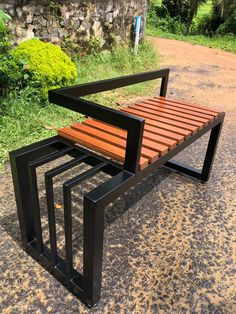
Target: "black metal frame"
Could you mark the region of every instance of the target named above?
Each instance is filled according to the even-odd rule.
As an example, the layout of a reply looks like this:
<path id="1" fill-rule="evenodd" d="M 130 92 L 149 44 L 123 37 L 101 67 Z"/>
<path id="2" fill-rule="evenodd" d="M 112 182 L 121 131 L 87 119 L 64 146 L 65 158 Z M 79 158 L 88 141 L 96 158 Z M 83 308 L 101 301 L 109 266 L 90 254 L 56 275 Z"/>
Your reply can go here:
<path id="1" fill-rule="evenodd" d="M 94 306 L 98 301 L 100 297 L 102 273 L 102 262 L 104 223 L 105 207 L 141 179 L 161 166 L 165 166 L 198 179 L 205 183 L 209 178 L 224 118 L 224 113 L 220 114 L 218 118 L 169 152 L 140 172 L 138 168 L 144 120 L 76 97 L 136 83 L 162 77 L 161 95 L 165 97 L 168 79 L 169 70 L 162 70 L 132 76 L 50 91 L 49 96 L 50 101 L 127 130 L 128 135 L 125 164 L 121 165 L 81 147 L 59 136 L 53 137 L 14 151 L 10 153 L 10 157 L 22 242 L 26 250 L 43 265 L 63 284 L 88 306 Z M 71 188 L 98 172 L 103 171 L 109 174 L 113 177 L 84 196 L 83 253 L 83 275 L 73 268 L 72 248 L 71 199 Z M 53 186 L 53 177 L 77 165 L 83 161 L 93 167 L 89 170 L 76 176 L 63 184 L 66 257 L 64 261 L 57 255 L 57 238 L 55 226 L 55 216 Z M 36 170 L 40 166 L 65 155 L 71 155 L 73 159 L 45 173 L 45 180 L 50 242 L 50 249 L 43 244 Z M 169 160 L 204 134 L 211 130 L 211 133 L 203 167 L 201 172 Z"/>
<path id="2" fill-rule="evenodd" d="M 155 71 L 106 80 L 95 82 L 49 91 L 49 101 L 58 105 L 83 114 L 104 122 L 108 123 L 128 131 L 127 138 L 126 154 L 124 168 L 128 171 L 134 173 L 139 170 L 139 163 L 142 140 L 144 125 L 144 119 L 139 117 L 97 104 L 78 97 L 80 97 L 122 87 L 160 78 L 162 78 L 160 92 L 160 96 L 166 96 L 169 73 L 169 69 L 164 69 Z"/>

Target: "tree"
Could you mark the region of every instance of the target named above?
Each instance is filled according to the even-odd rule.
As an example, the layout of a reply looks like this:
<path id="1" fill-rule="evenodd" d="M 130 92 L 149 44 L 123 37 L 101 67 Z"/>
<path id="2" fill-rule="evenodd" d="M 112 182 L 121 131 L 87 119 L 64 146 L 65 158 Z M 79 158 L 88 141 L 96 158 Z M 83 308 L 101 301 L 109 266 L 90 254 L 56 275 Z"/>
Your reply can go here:
<path id="1" fill-rule="evenodd" d="M 222 22 L 224 22 L 235 12 L 236 8 L 236 0 L 215 0 L 213 6 L 213 11 L 215 16 L 220 17 Z"/>
<path id="2" fill-rule="evenodd" d="M 232 33 L 236 34 L 236 0 L 214 0 L 213 5 L 212 17 L 211 21 L 210 28 L 214 33 L 216 32 L 220 34 L 225 34 Z"/>
<path id="3" fill-rule="evenodd" d="M 187 29 L 187 33 L 188 33 L 193 19 L 194 17 L 197 12 L 199 5 L 203 4 L 207 0 L 163 0 L 163 5 L 167 10 L 169 14 L 172 18 L 179 18 L 181 22 L 182 22 L 186 25 Z"/>

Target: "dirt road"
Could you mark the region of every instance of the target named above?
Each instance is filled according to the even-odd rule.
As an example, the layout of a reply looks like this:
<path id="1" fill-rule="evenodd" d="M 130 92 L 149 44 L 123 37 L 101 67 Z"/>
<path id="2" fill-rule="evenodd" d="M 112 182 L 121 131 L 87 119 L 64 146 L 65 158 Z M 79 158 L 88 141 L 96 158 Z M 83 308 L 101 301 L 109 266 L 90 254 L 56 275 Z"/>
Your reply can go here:
<path id="1" fill-rule="evenodd" d="M 215 49 L 195 45 L 194 47 L 192 44 L 180 41 L 153 37 L 149 37 L 149 40 L 153 42 L 159 52 L 162 66 L 170 67 L 171 71 L 170 81 L 168 91 L 168 95 L 194 102 L 199 102 L 222 109 L 226 111 L 236 111 L 236 55 Z"/>

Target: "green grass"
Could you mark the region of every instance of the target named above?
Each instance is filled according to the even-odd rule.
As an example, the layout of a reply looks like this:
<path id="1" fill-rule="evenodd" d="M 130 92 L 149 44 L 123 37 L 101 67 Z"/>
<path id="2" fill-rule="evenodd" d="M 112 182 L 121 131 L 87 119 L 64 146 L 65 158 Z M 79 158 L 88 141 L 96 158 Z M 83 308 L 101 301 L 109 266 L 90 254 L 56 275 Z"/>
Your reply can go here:
<path id="1" fill-rule="evenodd" d="M 189 36 L 184 35 L 174 34 L 162 31 L 157 29 L 153 27 L 149 27 L 146 32 L 147 35 L 156 36 L 164 38 L 179 40 L 189 42 L 195 45 L 200 45 L 227 51 L 236 54 L 236 36 L 234 35 L 217 36 L 209 37 L 201 35 L 187 35 Z"/>
<path id="2" fill-rule="evenodd" d="M 52 104 L 42 104 L 40 98 L 35 89 L 29 87 L 20 91 L 11 93 L 5 98 L 0 98 L 0 170 L 2 170 L 4 163 L 8 158 L 8 152 L 12 150 L 51 136 L 55 134 L 58 128 L 71 124 L 82 119 L 82 116 L 73 112 Z M 76 84 L 115 77 L 158 68 L 158 60 L 155 50 L 149 43 L 145 43 L 140 48 L 139 53 L 135 56 L 129 48 L 120 47 L 111 52 L 103 52 L 96 55 L 91 55 L 81 58 L 77 61 L 78 73 L 78 78 Z M 107 106 L 116 107 L 118 101 L 125 101 L 131 98 L 143 96 L 153 92 L 156 86 L 155 82 L 144 83 L 95 95 L 89 97 L 89 99 L 98 102 Z"/>

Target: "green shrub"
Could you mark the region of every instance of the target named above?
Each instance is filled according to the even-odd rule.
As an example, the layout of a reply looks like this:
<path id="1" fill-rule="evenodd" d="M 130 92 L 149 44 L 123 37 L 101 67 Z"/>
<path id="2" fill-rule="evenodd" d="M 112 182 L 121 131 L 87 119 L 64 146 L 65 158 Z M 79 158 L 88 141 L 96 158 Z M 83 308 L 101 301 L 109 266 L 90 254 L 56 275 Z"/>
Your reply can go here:
<path id="1" fill-rule="evenodd" d="M 204 35 L 211 36 L 214 34 L 214 21 L 212 16 L 212 12 L 205 14 L 200 18 L 198 20 L 195 26 L 196 27 L 192 27 L 191 32 L 193 34 L 200 34 Z"/>
<path id="2" fill-rule="evenodd" d="M 1 10 L 0 11 L 0 54 L 4 54 L 7 53 L 12 46 L 11 36 L 7 25 L 7 20 L 8 22 L 11 18 L 10 16 L 5 13 Z"/>
<path id="3" fill-rule="evenodd" d="M 9 89 L 14 86 L 19 82 L 22 77 L 22 75 L 19 67 L 10 55 L 6 54 L 0 54 L 0 95 L 2 95 Z"/>
<path id="4" fill-rule="evenodd" d="M 232 34 L 236 34 L 236 10 L 224 23 L 220 25 L 216 32 L 218 34 L 223 35 Z"/>
<path id="5" fill-rule="evenodd" d="M 17 65 L 12 58 L 8 53 L 12 46 L 11 34 L 10 34 L 7 23 L 11 18 L 10 16 L 5 13 L 1 10 L 0 11 L 0 95 L 4 94 L 8 86 L 11 86 L 18 78 L 18 74 L 19 74 Z"/>
<path id="6" fill-rule="evenodd" d="M 171 16 L 171 14 L 168 10 L 166 6 L 160 3 L 160 1 L 153 0 L 150 2 L 150 6 L 147 23 L 148 21 L 148 27 L 152 27 L 160 29 L 158 30 L 169 32 L 175 34 L 185 34 L 187 31 L 187 27 L 183 21 L 181 20 L 181 16 Z"/>
<path id="7" fill-rule="evenodd" d="M 37 39 L 30 39 L 22 43 L 11 51 L 11 55 L 13 59 L 18 65 L 23 73 L 23 78 L 26 83 L 41 89 L 44 95 L 46 95 L 47 90 L 56 87 L 64 86 L 69 85 L 73 83 L 76 77 L 77 72 L 74 64 L 71 60 L 61 49 L 61 48 L 50 43 L 45 43 Z"/>

